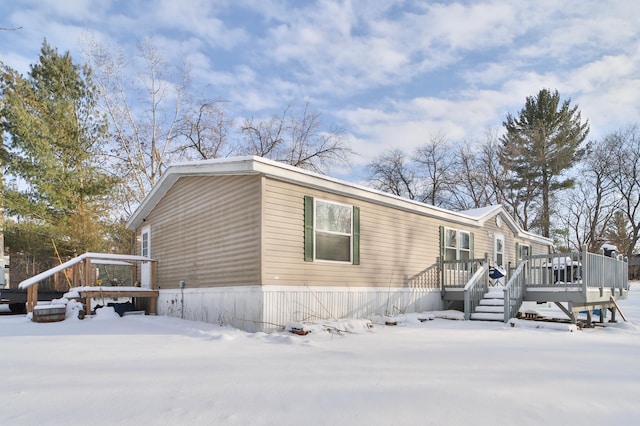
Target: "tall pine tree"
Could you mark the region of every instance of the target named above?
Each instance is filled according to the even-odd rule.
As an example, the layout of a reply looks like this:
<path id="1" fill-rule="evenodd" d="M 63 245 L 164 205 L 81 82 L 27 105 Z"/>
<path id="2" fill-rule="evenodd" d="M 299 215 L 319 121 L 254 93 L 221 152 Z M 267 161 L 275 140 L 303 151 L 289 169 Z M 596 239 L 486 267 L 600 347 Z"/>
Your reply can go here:
<path id="1" fill-rule="evenodd" d="M 519 199 L 515 205 L 539 206 L 539 214 L 533 215 L 529 212 L 519 212 L 518 217 L 536 218 L 530 222 L 521 223 L 525 229 L 538 228 L 543 236 L 550 237 L 550 218 L 553 210 L 551 205 L 554 194 L 558 191 L 573 186 L 573 179 L 563 177 L 563 173 L 575 165 L 585 155 L 585 149 L 582 145 L 589 131 L 588 121 L 582 122 L 578 106 L 571 106 L 570 100 L 561 102 L 557 90 L 553 92 L 543 88 L 536 97 L 527 97 L 525 105 L 516 117 L 509 114 L 503 124 L 507 133 L 500 139 L 503 146 L 499 155 L 501 165 L 510 175 L 509 192 Z"/>
<path id="2" fill-rule="evenodd" d="M 39 234 L 28 239 L 14 238 L 6 244 L 18 250 L 35 250 L 35 248 L 20 247 L 22 241 L 35 241 L 40 255 L 52 252 L 52 238 L 63 253 L 68 255 L 90 251 L 104 250 L 108 244 L 105 233 L 106 225 L 104 221 L 108 216 L 108 196 L 115 182 L 100 166 L 108 131 L 105 118 L 98 113 L 96 96 L 89 68 L 76 65 L 68 52 L 61 55 L 44 40 L 38 62 L 32 65 L 26 78 L 5 65 L 0 65 L 0 124 L 5 135 L 2 159 L 5 166 L 5 205 L 15 237 L 26 232 Z M 13 233 L 8 228 L 7 239 Z"/>

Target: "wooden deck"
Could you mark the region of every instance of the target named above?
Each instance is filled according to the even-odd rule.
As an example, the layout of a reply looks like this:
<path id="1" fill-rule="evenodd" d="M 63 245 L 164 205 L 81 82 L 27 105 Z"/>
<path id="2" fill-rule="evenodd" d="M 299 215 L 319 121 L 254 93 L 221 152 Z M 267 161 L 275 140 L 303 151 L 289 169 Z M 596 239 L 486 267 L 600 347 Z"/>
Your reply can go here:
<path id="1" fill-rule="evenodd" d="M 87 314 L 92 311 L 92 300 L 107 299 L 111 299 L 115 301 L 119 299 L 130 299 L 140 298 L 149 299 L 153 302 L 149 304 L 149 310 L 148 314 L 156 314 L 157 298 L 159 294 L 158 290 L 149 289 L 138 287 L 128 287 L 124 286 L 120 287 L 102 286 L 90 286 L 74 289 L 79 295 L 80 300 L 82 300 Z"/>
<path id="2" fill-rule="evenodd" d="M 155 314 L 157 310 L 157 300 L 159 293 L 155 288 L 155 268 L 156 262 L 152 259 L 140 256 L 98 253 L 86 253 L 24 281 L 19 284 L 19 288 L 27 290 L 27 312 L 33 312 L 38 300 L 38 283 L 46 278 L 62 273 L 69 284 L 69 289 L 76 292 L 85 305 L 85 312 L 90 315 L 92 304 L 92 299 L 100 298 L 117 300 L 121 298 L 142 299 L 148 300 L 145 311 L 149 314 Z M 96 273 L 97 266 L 107 264 L 124 266 L 130 268 L 130 281 L 137 285 L 125 286 L 103 286 Z M 135 279 L 138 274 L 137 267 L 144 263 L 151 263 L 150 280 L 149 287 L 141 287 L 139 282 Z"/>
<path id="3" fill-rule="evenodd" d="M 601 317 L 603 311 L 610 310 L 614 322 L 619 308 L 616 301 L 628 298 L 628 264 L 622 257 L 611 258 L 600 254 L 588 253 L 585 248 L 583 252 L 540 255 L 527 257 L 515 268 L 509 271 L 504 289 L 504 305 L 509 308 L 504 312 L 504 322 L 516 316 L 523 302 L 554 303 L 575 323 L 579 312 L 587 312 L 588 325 L 591 325 L 593 311 L 600 310 Z M 442 295 L 445 308 L 462 306 L 466 318 L 470 318 L 482 298 L 490 289 L 492 282 L 488 275 L 488 266 L 477 259 L 469 262 L 443 262 L 442 287 Z M 447 269 L 469 271 L 473 274 L 466 283 L 461 283 L 454 274 L 447 273 Z"/>

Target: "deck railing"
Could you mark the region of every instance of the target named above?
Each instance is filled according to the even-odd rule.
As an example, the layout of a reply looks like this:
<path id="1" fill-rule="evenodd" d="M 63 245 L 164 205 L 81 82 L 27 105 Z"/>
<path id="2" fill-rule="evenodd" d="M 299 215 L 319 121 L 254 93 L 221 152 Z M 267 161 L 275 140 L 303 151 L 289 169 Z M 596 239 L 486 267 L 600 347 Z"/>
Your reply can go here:
<path id="1" fill-rule="evenodd" d="M 600 288 L 603 293 L 604 288 L 611 289 L 620 293 L 624 290 L 628 290 L 628 263 L 621 254 L 614 258 L 600 254 L 589 253 L 585 251 L 586 254 L 583 259 L 583 275 L 582 279 L 583 289 L 586 293 L 587 288 Z"/>
<path id="2" fill-rule="evenodd" d="M 488 276 L 489 270 L 488 263 L 486 258 L 478 259 L 456 260 L 447 260 L 443 261 L 441 270 L 442 276 L 442 284 L 443 296 L 448 290 L 457 291 L 463 291 L 465 319 L 469 319 L 471 314 L 487 291 L 489 281 Z"/>
<path id="3" fill-rule="evenodd" d="M 477 259 L 455 260 L 446 260 L 442 261 L 442 266 L 441 270 L 442 276 L 442 286 L 443 290 L 449 288 L 464 288 L 471 278 L 482 264 L 486 263 L 486 259 L 482 258 Z"/>
<path id="4" fill-rule="evenodd" d="M 510 318 L 515 317 L 523 302 L 524 298 L 527 275 L 529 268 L 529 261 L 526 259 L 521 262 L 511 274 L 511 276 L 504 288 L 504 323 L 508 322 Z"/>
<path id="5" fill-rule="evenodd" d="M 582 253 L 578 252 L 570 253 L 556 253 L 528 256 L 527 261 L 526 286 L 535 287 L 573 287 L 579 284 L 582 278 Z"/>
<path id="6" fill-rule="evenodd" d="M 622 295 L 628 288 L 628 264 L 621 256 L 613 257 L 588 252 L 585 246 L 581 252 L 544 254 L 528 256 L 519 263 L 516 268 L 510 271 L 507 283 L 504 288 L 504 322 L 516 316 L 525 299 L 527 287 L 576 289 L 586 294 L 589 289 L 600 288 L 601 294 L 605 294 L 605 289 L 611 289 L 613 293 Z M 481 259 L 443 261 L 441 270 L 443 295 L 447 290 L 464 291 L 464 306 L 465 318 L 469 318 L 488 289 L 490 281 L 487 258 Z"/>
<path id="7" fill-rule="evenodd" d="M 527 260 L 526 287 L 580 287 L 585 293 L 589 287 L 612 288 L 623 290 L 628 289 L 627 272 L 628 266 L 626 261 L 620 256 L 613 258 L 603 254 L 589 253 L 585 246 L 581 252 L 559 253 L 529 256 Z"/>

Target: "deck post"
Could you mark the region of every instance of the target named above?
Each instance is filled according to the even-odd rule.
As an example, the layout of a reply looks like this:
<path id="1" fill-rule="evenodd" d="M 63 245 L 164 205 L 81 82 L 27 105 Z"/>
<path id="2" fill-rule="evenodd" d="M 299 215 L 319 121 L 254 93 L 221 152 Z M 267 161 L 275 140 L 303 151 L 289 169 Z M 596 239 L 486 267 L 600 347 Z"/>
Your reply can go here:
<path id="1" fill-rule="evenodd" d="M 33 312 L 34 308 L 37 304 L 38 300 L 38 284 L 36 284 L 29 287 L 28 286 L 27 293 L 27 298 L 26 307 L 27 313 L 29 313 Z"/>
<path id="2" fill-rule="evenodd" d="M 551 283 L 553 274 L 553 264 L 554 258 L 553 254 L 548 254 L 546 258 L 545 264 L 541 264 L 542 270 L 541 268 L 542 276 L 541 274 L 542 280 L 542 285 L 547 286 Z M 550 267 L 548 266 L 545 267 L 545 265 L 551 265 Z"/>
<path id="3" fill-rule="evenodd" d="M 605 271 L 605 264 L 604 249 L 601 249 L 600 252 L 601 257 L 600 258 L 601 264 L 600 273 L 601 271 L 600 282 L 600 297 L 604 297 L 604 291 Z"/>
<path id="4" fill-rule="evenodd" d="M 151 289 L 155 291 L 157 287 L 156 282 L 156 271 L 157 261 L 151 261 Z M 157 312 L 157 297 L 150 297 L 149 300 L 149 314 L 154 316 Z"/>
<path id="5" fill-rule="evenodd" d="M 587 249 L 587 245 L 586 244 L 582 246 L 582 250 L 581 255 L 583 267 L 582 280 L 582 293 L 586 301 L 588 285 L 590 280 L 589 272 L 590 270 L 589 257 Z"/>
<path id="6" fill-rule="evenodd" d="M 132 264 L 130 268 L 130 286 L 137 286 L 135 285 L 136 281 L 136 268 L 134 264 Z"/>
<path id="7" fill-rule="evenodd" d="M 442 291 L 442 298 L 444 298 L 445 291 L 446 285 L 445 281 L 444 262 L 443 264 L 444 259 L 441 255 L 438 259 L 439 270 L 440 284 Z"/>
<path id="8" fill-rule="evenodd" d="M 470 292 L 468 289 L 464 289 L 464 319 L 466 320 L 470 320 L 471 314 L 471 297 Z"/>
<path id="9" fill-rule="evenodd" d="M 73 287 L 78 287 L 80 284 L 80 277 L 79 264 L 74 264 L 72 267 L 72 279 Z"/>
<path id="10" fill-rule="evenodd" d="M 91 279 L 91 259 L 87 258 L 83 260 L 83 266 L 84 284 L 85 286 L 89 286 L 93 285 L 94 280 Z"/>

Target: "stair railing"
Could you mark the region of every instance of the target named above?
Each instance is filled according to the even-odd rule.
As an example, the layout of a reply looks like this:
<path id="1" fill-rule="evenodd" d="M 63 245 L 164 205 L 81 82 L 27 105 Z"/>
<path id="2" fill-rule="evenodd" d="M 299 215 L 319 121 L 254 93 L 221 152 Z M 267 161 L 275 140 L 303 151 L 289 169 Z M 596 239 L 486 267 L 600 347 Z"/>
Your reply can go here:
<path id="1" fill-rule="evenodd" d="M 484 262 L 476 271 L 466 284 L 464 287 L 464 316 L 465 320 L 469 320 L 472 312 L 474 312 L 480 301 L 488 290 L 489 276 L 489 267 L 488 262 Z"/>
<path id="2" fill-rule="evenodd" d="M 512 273 L 510 278 L 504 288 L 504 323 L 508 322 L 511 318 L 515 317 L 523 303 L 525 290 L 527 271 L 529 263 L 527 259 L 521 261 L 514 271 Z"/>

